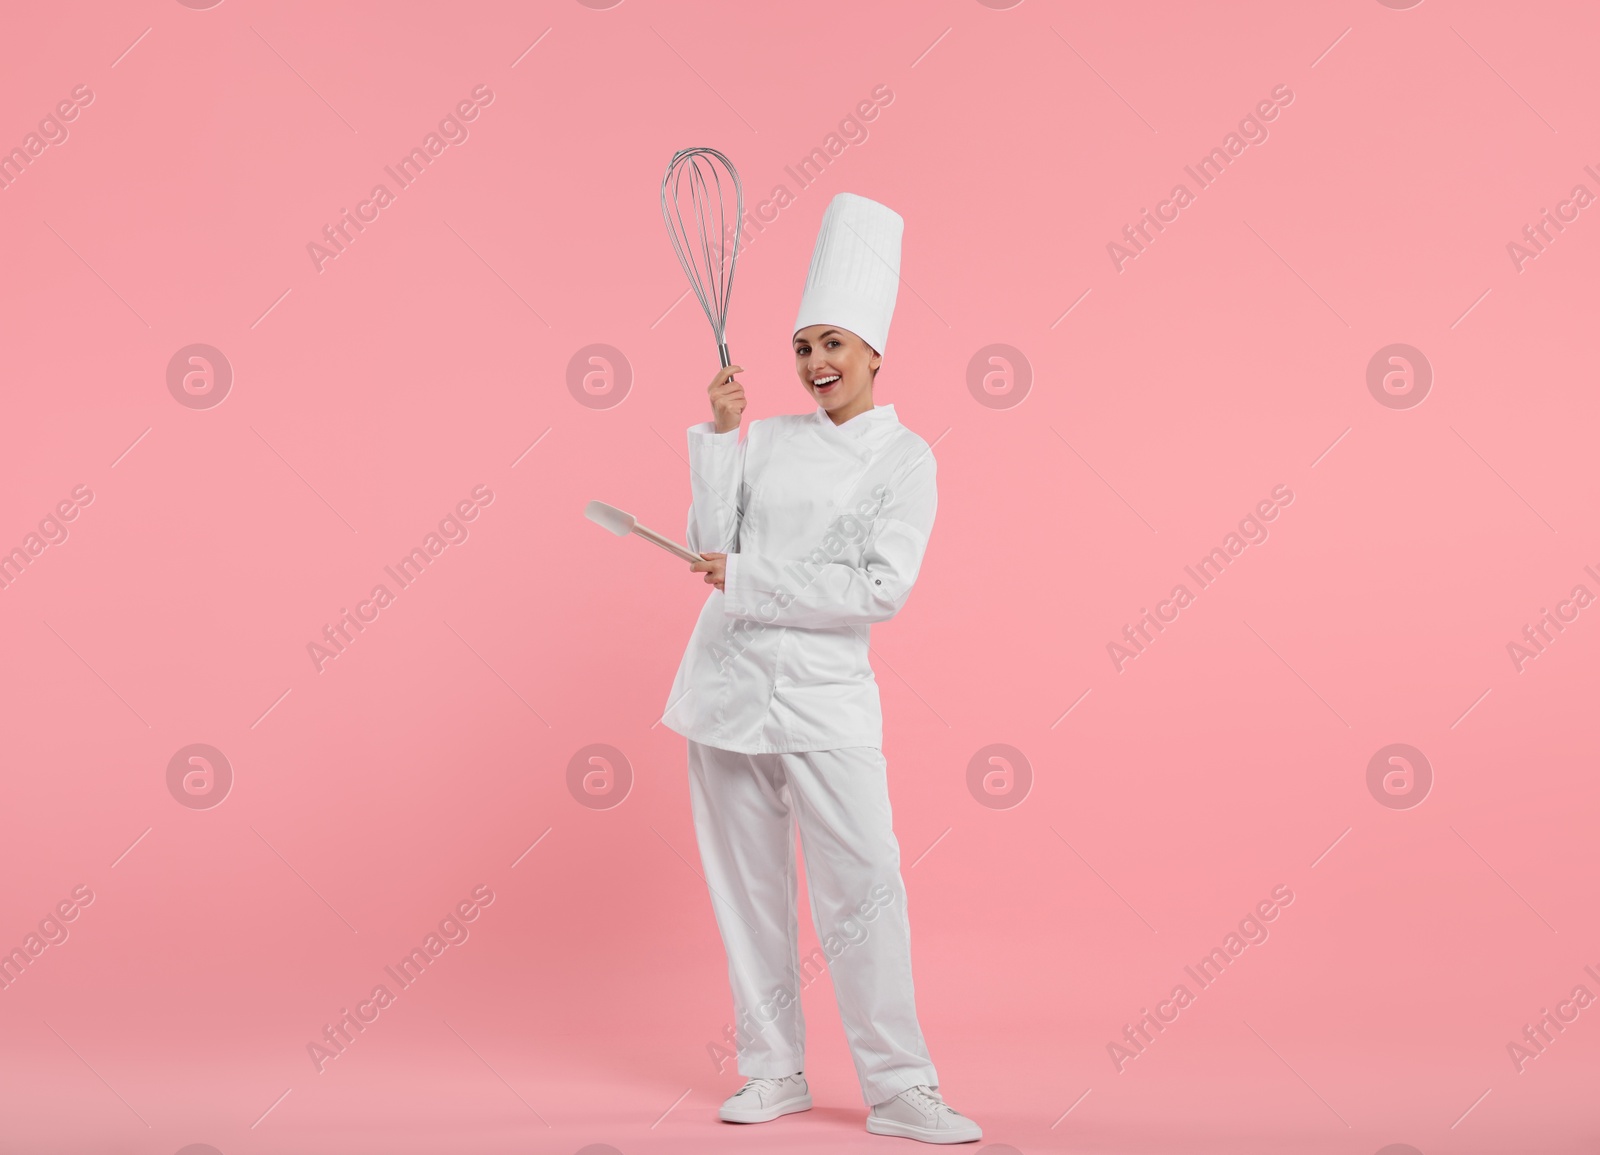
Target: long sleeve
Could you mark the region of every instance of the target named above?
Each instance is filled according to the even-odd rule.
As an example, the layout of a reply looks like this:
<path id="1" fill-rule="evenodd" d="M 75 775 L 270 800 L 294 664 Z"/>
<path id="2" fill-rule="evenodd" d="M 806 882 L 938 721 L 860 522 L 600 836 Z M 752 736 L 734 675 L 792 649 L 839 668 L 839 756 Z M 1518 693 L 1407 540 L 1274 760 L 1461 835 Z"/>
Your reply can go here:
<path id="1" fill-rule="evenodd" d="M 749 435 L 741 441 L 738 428 L 718 434 L 712 421 L 692 425 L 687 431 L 692 501 L 688 516 L 686 544 L 695 554 L 709 551 L 729 553 L 736 549 L 742 512 L 740 498 L 744 464 Z"/>
<path id="2" fill-rule="evenodd" d="M 724 611 L 730 616 L 770 624 L 807 628 L 827 628 L 884 621 L 901 610 L 918 575 L 937 507 L 936 466 L 932 453 L 925 451 L 890 480 L 864 546 L 860 566 L 824 559 L 845 551 L 846 541 L 832 532 L 803 558 L 782 561 L 748 552 L 728 553 L 724 587 Z"/>

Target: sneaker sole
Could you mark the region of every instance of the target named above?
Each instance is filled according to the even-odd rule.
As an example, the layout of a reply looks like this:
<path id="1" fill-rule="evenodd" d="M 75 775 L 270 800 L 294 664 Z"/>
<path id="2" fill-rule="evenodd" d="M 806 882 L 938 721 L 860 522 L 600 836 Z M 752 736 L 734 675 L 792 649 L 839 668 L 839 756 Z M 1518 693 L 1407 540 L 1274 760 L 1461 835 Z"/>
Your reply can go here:
<path id="1" fill-rule="evenodd" d="M 722 1121 L 733 1123 L 756 1123 L 769 1121 L 790 1113 L 795 1113 L 811 1109 L 813 1102 L 809 1092 L 802 1097 L 785 1101 L 753 1112 L 730 1112 L 725 1108 L 718 1112 Z"/>
<path id="2" fill-rule="evenodd" d="M 981 1130 L 976 1134 L 968 1135 L 948 1131 L 923 1128 L 891 1120 L 880 1119 L 869 1115 L 866 1122 L 866 1130 L 875 1134 L 909 1138 L 929 1143 L 950 1144 L 978 1141 L 982 1137 Z"/>

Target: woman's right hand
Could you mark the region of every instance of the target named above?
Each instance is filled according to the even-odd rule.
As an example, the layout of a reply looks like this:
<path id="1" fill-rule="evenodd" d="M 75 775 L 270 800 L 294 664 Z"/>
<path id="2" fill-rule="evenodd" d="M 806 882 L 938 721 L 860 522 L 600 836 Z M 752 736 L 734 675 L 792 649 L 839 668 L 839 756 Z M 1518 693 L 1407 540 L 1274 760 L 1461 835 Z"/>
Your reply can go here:
<path id="1" fill-rule="evenodd" d="M 714 416 L 715 432 L 722 433 L 737 429 L 740 425 L 746 401 L 742 385 L 732 379 L 733 375 L 744 370 L 738 365 L 730 365 L 720 369 L 709 384 L 708 391 Z"/>

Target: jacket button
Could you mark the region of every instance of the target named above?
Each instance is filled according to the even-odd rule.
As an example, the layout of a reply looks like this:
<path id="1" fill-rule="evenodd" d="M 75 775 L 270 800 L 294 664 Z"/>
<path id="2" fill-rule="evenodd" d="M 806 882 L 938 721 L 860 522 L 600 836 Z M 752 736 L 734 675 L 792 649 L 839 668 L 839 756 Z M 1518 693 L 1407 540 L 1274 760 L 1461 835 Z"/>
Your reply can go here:
<path id="1" fill-rule="evenodd" d="M 882 584 L 880 579 L 875 579 L 875 584 L 880 585 Z"/>

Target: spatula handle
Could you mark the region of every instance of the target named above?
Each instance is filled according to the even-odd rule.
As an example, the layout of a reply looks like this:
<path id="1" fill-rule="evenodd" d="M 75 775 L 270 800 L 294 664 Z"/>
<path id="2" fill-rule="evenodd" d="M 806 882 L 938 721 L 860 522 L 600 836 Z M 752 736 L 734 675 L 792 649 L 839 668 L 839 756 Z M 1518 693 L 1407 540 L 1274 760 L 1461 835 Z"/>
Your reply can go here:
<path id="1" fill-rule="evenodd" d="M 664 536 L 642 525 L 636 523 L 633 530 L 634 533 L 684 560 L 691 562 L 701 561 L 705 559 Z"/>

